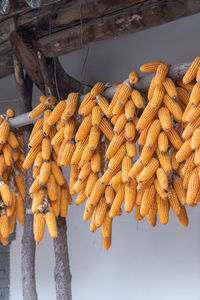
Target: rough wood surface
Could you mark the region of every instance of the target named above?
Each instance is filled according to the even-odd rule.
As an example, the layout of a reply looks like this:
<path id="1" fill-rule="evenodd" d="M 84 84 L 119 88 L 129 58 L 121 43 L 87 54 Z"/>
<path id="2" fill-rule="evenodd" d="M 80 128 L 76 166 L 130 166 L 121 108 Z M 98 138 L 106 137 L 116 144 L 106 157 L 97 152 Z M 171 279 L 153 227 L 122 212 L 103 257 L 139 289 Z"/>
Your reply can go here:
<path id="1" fill-rule="evenodd" d="M 22 282 L 23 294 L 23 300 L 38 300 L 36 289 L 35 272 L 35 243 L 33 235 L 33 215 L 31 211 L 31 207 L 32 201 L 29 193 L 29 189 L 33 181 L 32 174 L 32 168 L 27 170 L 25 180 L 26 186 L 25 209 L 25 215 L 22 240 L 21 257 Z M 24 79 L 22 66 L 14 54 L 14 63 L 16 83 L 18 92 L 20 109 L 21 109 L 21 114 L 31 110 L 32 106 L 32 81 L 28 75 Z M 32 129 L 31 125 L 23 127 L 23 135 L 25 147 L 25 154 L 29 152 L 28 145 L 29 137 Z"/>
<path id="2" fill-rule="evenodd" d="M 72 298 L 71 285 L 71 276 L 68 251 L 67 236 L 66 232 L 67 230 L 66 219 L 61 217 L 57 217 L 58 238 L 54 239 L 54 243 L 55 263 L 54 276 L 56 287 L 56 294 L 57 300 L 71 300 Z"/>
<path id="3" fill-rule="evenodd" d="M 118 0 L 114 1 L 110 0 L 93 0 L 83 1 L 79 0 L 71 1 L 65 1 L 63 0 L 56 3 L 42 7 L 39 9 L 31 9 L 26 7 L 25 11 L 16 11 L 16 16 L 0 17 L 0 77 L 7 75 L 13 71 L 11 60 L 11 46 L 9 40 L 10 34 L 16 28 L 25 32 L 32 31 L 36 37 L 40 45 L 40 49 L 47 57 L 51 57 L 53 53 L 57 55 L 63 54 L 71 51 L 76 50 L 102 40 L 109 39 L 135 32 L 175 20 L 182 17 L 191 15 L 200 12 L 200 1 L 180 0 L 123 0 L 125 1 Z M 51 23 L 51 37 L 49 34 L 49 29 Z"/>

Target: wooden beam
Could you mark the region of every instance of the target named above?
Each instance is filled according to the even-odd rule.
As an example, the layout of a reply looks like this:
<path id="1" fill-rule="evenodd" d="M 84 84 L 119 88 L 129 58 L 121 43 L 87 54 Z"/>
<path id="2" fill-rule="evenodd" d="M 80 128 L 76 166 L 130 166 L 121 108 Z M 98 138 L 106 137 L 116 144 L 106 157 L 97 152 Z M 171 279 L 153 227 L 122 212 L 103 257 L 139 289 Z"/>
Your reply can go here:
<path id="1" fill-rule="evenodd" d="M 132 33 L 175 20 L 182 17 L 191 15 L 200 12 L 200 1 L 180 0 L 123 0 L 90 0 L 82 2 L 80 0 L 70 1 L 63 0 L 55 4 L 46 6 L 36 10 L 29 10 L 19 14 L 15 21 L 12 16 L 2 20 L 0 19 L 0 77 L 4 76 L 12 72 L 11 58 L 11 47 L 8 40 L 11 32 L 14 30 L 15 26 L 25 32 L 29 30 L 33 32 L 37 39 L 41 50 L 45 56 L 50 57 L 54 54 L 56 56 L 70 52 L 103 40 L 110 39 L 130 33 Z M 51 22 L 51 36 L 49 33 L 49 28 Z M 82 15 L 82 20 L 79 19 Z"/>

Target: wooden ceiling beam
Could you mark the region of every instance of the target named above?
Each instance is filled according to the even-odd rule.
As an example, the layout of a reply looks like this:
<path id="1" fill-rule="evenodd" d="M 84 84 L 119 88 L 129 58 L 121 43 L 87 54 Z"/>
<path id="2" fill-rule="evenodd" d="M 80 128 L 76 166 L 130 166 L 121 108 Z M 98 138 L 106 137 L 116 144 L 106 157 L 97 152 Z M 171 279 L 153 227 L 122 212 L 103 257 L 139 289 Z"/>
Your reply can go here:
<path id="1" fill-rule="evenodd" d="M 0 18 L 0 77 L 6 76 L 13 71 L 11 55 L 11 45 L 9 41 L 10 35 L 13 31 L 17 29 L 26 31 L 31 30 L 38 41 L 38 46 L 45 56 L 50 57 L 54 54 L 56 56 L 70 52 L 103 40 L 110 39 L 132 33 L 165 23 L 200 12 L 200 1 L 180 0 L 114 0 L 94 0 L 82 1 L 78 0 L 72 1 L 65 1 L 63 0 L 55 4 L 43 7 L 39 9 L 22 12 L 15 19 L 12 17 L 4 19 Z"/>

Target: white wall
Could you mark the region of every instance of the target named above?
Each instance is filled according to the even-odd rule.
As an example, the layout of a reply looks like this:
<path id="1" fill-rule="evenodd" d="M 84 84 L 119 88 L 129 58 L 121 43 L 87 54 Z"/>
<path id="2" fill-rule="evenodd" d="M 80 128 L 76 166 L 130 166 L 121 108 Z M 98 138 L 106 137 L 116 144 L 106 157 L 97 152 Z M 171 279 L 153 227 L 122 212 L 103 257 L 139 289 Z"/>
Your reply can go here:
<path id="1" fill-rule="evenodd" d="M 114 220 L 112 248 L 108 251 L 102 249 L 100 232 L 89 233 L 89 224 L 82 222 L 83 207 L 72 205 L 69 210 L 69 214 L 67 218 L 68 226 L 68 237 L 70 260 L 72 276 L 72 284 L 73 300 L 91 300 L 110 299 L 143 300 L 148 299 L 161 300 L 195 300 L 200 299 L 200 290 L 199 286 L 200 272 L 200 207 L 188 209 L 190 223 L 188 228 L 183 228 L 178 222 L 177 218 L 171 213 L 169 224 L 165 226 L 158 224 L 155 229 L 150 228 L 146 221 L 137 224 L 132 214 L 125 214 Z M 62 64 L 70 74 L 83 81 L 93 83 L 100 80 L 104 82 L 112 82 L 125 79 L 131 70 L 138 69 L 141 64 L 149 60 L 160 59 L 172 64 L 190 61 L 196 56 L 200 54 L 199 27 L 199 14 L 184 19 L 121 38 L 96 44 L 90 48 L 85 70 L 85 76 L 81 75 L 81 71 L 86 52 L 86 48 L 61 57 Z M 52 242 L 47 233 L 45 239 L 37 248 L 37 258 L 36 263 L 37 283 L 39 299 L 55 300 L 55 294 L 53 278 L 53 267 L 54 263 Z M 12 244 L 11 257 L 11 300 L 22 299 L 20 269 L 20 258 L 21 236 L 22 230 L 18 228 L 17 233 L 17 240 Z M 1 100 L 16 97 L 13 79 L 8 78 L 0 80 Z"/>

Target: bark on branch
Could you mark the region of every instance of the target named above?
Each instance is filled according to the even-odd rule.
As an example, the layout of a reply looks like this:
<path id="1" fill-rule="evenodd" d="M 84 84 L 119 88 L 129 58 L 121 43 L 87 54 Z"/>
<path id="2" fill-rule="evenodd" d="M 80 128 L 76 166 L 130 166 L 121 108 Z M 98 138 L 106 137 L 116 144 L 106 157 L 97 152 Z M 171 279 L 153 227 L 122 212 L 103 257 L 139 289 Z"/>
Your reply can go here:
<path id="1" fill-rule="evenodd" d="M 32 201 L 29 194 L 29 189 L 33 181 L 32 176 L 32 169 L 28 169 L 26 173 L 25 181 L 26 185 L 25 210 L 24 228 L 22 240 L 21 259 L 22 277 L 23 299 L 26 300 L 38 300 L 36 289 L 35 272 L 35 243 L 33 235 L 33 214 L 29 212 L 31 212 L 31 205 Z M 31 110 L 32 106 L 32 81 L 27 74 L 24 79 L 23 70 L 21 65 L 15 55 L 13 56 L 14 64 L 14 70 L 17 88 L 19 97 L 19 101 L 21 112 L 24 113 Z M 28 141 L 33 126 L 30 125 L 23 128 L 23 134 L 25 149 L 25 154 L 29 153 L 28 152 Z"/>

